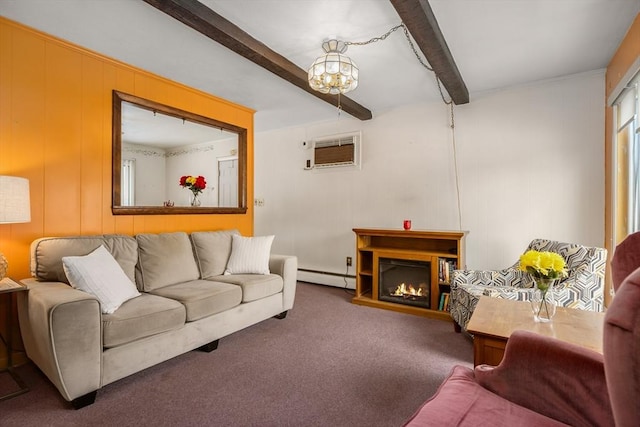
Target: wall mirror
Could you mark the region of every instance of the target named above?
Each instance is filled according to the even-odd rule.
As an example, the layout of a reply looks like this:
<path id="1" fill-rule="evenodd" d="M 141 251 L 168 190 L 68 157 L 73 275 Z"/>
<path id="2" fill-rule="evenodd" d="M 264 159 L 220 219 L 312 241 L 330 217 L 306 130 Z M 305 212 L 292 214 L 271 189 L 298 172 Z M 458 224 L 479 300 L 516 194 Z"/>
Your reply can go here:
<path id="1" fill-rule="evenodd" d="M 234 214 L 246 212 L 246 169 L 247 129 L 117 91 L 113 91 L 113 168 L 112 210 L 114 214 Z"/>

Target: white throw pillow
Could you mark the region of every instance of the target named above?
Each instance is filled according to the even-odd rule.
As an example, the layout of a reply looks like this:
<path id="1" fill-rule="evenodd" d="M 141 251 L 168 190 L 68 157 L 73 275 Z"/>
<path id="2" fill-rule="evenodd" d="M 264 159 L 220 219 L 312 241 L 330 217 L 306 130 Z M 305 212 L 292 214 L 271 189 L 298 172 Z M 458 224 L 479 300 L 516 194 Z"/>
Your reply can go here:
<path id="1" fill-rule="evenodd" d="M 135 285 L 124 272 L 118 263 L 107 249 L 102 245 L 86 256 L 72 256 L 62 257 L 63 269 L 72 287 L 94 295 L 98 300 L 101 306 L 102 313 L 111 314 L 126 301 L 140 295 Z"/>
<path id="2" fill-rule="evenodd" d="M 239 235 L 232 235 L 232 245 L 231 252 L 224 275 L 235 274 L 270 274 L 269 265 L 270 252 L 272 243 L 275 236 L 244 237 Z"/>

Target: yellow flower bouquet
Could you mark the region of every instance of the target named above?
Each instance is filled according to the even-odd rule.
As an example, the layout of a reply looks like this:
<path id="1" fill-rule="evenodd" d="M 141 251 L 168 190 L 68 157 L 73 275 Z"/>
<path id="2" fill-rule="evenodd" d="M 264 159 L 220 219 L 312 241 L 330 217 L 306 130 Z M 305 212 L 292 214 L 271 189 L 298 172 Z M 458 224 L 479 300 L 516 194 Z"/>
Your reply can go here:
<path id="1" fill-rule="evenodd" d="M 519 269 L 532 275 L 537 289 L 531 296 L 531 300 L 532 308 L 536 321 L 549 322 L 554 315 L 556 310 L 556 305 L 553 295 L 553 282 L 557 279 L 567 276 L 566 265 L 564 258 L 560 255 L 554 252 L 529 250 L 520 257 Z"/>
<path id="2" fill-rule="evenodd" d="M 565 259 L 562 256 L 554 252 L 529 250 L 520 257 L 520 270 L 527 272 L 537 279 L 557 279 L 567 276 Z"/>

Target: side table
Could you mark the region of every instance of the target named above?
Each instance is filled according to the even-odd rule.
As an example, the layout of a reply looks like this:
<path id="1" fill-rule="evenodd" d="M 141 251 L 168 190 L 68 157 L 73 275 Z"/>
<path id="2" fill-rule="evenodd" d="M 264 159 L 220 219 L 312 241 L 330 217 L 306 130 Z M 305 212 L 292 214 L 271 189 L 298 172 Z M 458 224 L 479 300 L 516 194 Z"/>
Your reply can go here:
<path id="1" fill-rule="evenodd" d="M 26 286 L 9 278 L 6 277 L 0 281 L 0 295 L 2 295 L 7 299 L 6 322 L 6 339 L 4 341 L 7 352 L 7 367 L 1 370 L 0 373 L 4 372 L 8 372 L 11 377 L 20 388 L 16 391 L 12 392 L 0 397 L 0 401 L 12 398 L 28 391 L 29 390 L 24 382 L 14 370 L 13 361 L 13 295 L 19 292 L 23 292 L 28 290 Z"/>
<path id="2" fill-rule="evenodd" d="M 602 353 L 602 342 L 604 319 L 604 313 L 559 307 L 552 321 L 548 323 L 535 323 L 529 302 L 525 302 L 482 296 L 479 300 L 470 320 L 467 326 L 467 331 L 474 336 L 474 366 L 481 364 L 498 365 L 502 359 L 507 342 L 512 332 L 519 329 L 533 332 L 562 340 Z"/>

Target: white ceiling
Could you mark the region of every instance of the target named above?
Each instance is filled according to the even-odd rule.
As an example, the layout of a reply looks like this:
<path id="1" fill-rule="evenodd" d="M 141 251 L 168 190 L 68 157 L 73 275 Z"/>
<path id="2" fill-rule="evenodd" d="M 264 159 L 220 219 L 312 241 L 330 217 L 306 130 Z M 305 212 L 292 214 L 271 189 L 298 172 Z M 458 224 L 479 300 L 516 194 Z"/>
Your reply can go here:
<path id="1" fill-rule="evenodd" d="M 1 15 L 103 54 L 256 110 L 256 132 L 336 118 L 336 109 L 221 46 L 140 0 L 0 0 Z M 475 94 L 520 84 L 605 68 L 640 9 L 640 0 L 428 0 L 473 100 Z M 401 21 L 389 0 L 200 0 L 206 5 L 305 70 L 322 53 L 321 42 L 333 36 L 348 41 L 364 41 L 382 34 Z M 364 46 L 350 46 L 347 53 L 360 67 L 360 82 L 357 89 L 347 95 L 376 114 L 398 106 L 423 102 L 436 102 L 440 99 L 434 77 L 419 64 L 400 30 L 384 41 Z"/>

